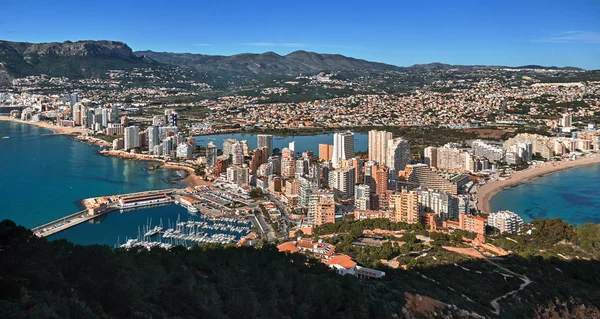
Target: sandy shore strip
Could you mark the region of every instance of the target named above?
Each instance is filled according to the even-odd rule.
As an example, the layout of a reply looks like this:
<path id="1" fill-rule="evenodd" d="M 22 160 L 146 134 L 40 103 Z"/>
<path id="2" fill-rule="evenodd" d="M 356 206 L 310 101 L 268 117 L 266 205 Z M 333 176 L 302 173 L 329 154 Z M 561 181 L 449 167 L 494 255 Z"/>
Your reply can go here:
<path id="1" fill-rule="evenodd" d="M 0 121 L 6 121 L 24 124 L 32 125 L 51 130 L 56 134 L 69 135 L 76 133 L 85 135 L 88 134 L 88 131 L 84 129 L 70 127 L 66 127 L 58 126 L 48 122 L 39 122 L 25 121 L 5 116 L 0 116 Z"/>
<path id="2" fill-rule="evenodd" d="M 195 170 L 192 168 L 187 166 L 174 164 L 175 163 L 169 163 L 162 159 L 156 158 L 152 156 L 148 155 L 140 154 L 135 154 L 127 152 L 121 151 L 100 151 L 99 153 L 103 155 L 109 156 L 113 156 L 128 159 L 156 162 L 160 163 L 161 168 L 172 169 L 176 169 L 185 170 L 189 175 L 185 177 L 181 181 L 192 186 L 212 185 L 214 183 L 203 180 L 203 177 L 196 175 Z"/>
<path id="3" fill-rule="evenodd" d="M 213 185 L 213 183 L 208 181 L 206 181 L 200 176 L 196 175 L 195 171 L 192 168 L 185 166 L 166 163 L 163 167 L 163 168 L 172 169 L 180 169 L 184 170 L 188 172 L 188 176 L 182 179 L 182 181 L 193 186 L 208 186 Z"/>
<path id="4" fill-rule="evenodd" d="M 490 201 L 496 194 L 504 189 L 522 184 L 534 179 L 548 174 L 566 169 L 596 164 L 600 164 L 600 155 L 587 156 L 587 157 L 574 160 L 555 162 L 544 163 L 522 171 L 518 171 L 513 173 L 510 178 L 489 182 L 478 189 L 477 197 L 478 207 L 482 212 L 488 214 L 491 212 L 490 207 Z"/>

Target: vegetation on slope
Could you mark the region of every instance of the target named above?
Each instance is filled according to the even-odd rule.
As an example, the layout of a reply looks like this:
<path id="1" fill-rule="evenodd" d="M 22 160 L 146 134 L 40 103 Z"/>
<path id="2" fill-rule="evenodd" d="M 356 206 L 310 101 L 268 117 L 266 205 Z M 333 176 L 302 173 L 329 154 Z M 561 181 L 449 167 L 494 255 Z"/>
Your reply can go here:
<path id="1" fill-rule="evenodd" d="M 142 250 L 113 250 L 106 246 L 78 246 L 63 240 L 49 242 L 36 237 L 29 231 L 5 219 L 0 226 L 0 317 L 5 318 L 246 318 L 350 318 L 433 317 L 446 314 L 450 317 L 474 317 L 473 312 L 486 317 L 495 317 L 490 301 L 522 286 L 521 276 L 527 276 L 533 282 L 514 295 L 499 301 L 501 317 L 526 318 L 536 315 L 570 317 L 592 317 L 600 315 L 600 264 L 596 261 L 566 261 L 554 258 L 533 257 L 529 259 L 515 256 L 490 262 L 482 260 L 463 260 L 453 264 L 417 267 L 410 271 L 386 269 L 386 276 L 380 280 L 361 280 L 357 278 L 339 276 L 319 262 L 298 254 L 280 254 L 275 247 L 266 244 L 262 249 L 209 246 L 198 247 L 190 250 L 178 247 L 168 251 L 162 249 Z M 509 275 L 499 267 L 509 268 L 520 276 Z"/>

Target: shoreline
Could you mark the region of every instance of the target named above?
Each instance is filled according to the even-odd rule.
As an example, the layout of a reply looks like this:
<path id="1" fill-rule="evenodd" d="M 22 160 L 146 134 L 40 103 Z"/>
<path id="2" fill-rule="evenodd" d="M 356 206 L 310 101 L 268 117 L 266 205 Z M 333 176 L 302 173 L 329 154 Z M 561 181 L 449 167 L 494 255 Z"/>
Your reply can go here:
<path id="1" fill-rule="evenodd" d="M 83 129 L 70 127 L 64 127 L 55 125 L 48 122 L 42 121 L 38 122 L 26 121 L 10 117 L 4 116 L 0 116 L 0 121 L 4 121 L 17 123 L 31 125 L 51 130 L 54 134 L 63 135 L 69 135 L 78 134 L 87 135 L 88 131 Z"/>
<path id="2" fill-rule="evenodd" d="M 498 180 L 489 182 L 478 188 L 477 195 L 477 205 L 481 213 L 489 214 L 491 211 L 490 203 L 494 196 L 505 189 L 521 185 L 543 176 L 568 169 L 582 167 L 591 165 L 600 164 L 600 154 L 587 157 L 572 161 L 550 162 L 532 167 L 525 170 L 513 173 L 510 178 L 503 180 Z M 514 212 L 518 214 L 520 212 Z"/>
<path id="3" fill-rule="evenodd" d="M 5 116 L 0 116 L 0 121 L 13 122 L 27 125 L 31 125 L 51 130 L 54 134 L 71 136 L 75 140 L 90 143 L 97 146 L 112 146 L 112 144 L 100 139 L 95 138 L 89 135 L 87 130 L 78 128 L 57 126 L 48 122 L 35 122 L 27 121 Z M 203 178 L 195 174 L 194 169 L 186 166 L 167 163 L 165 160 L 148 157 L 147 155 L 139 154 L 134 154 L 118 151 L 106 151 L 97 153 L 104 156 L 111 156 L 128 159 L 144 161 L 159 162 L 163 164 L 163 168 L 170 169 L 178 169 L 185 170 L 189 175 L 179 180 L 177 180 L 192 186 L 212 185 L 212 183 L 203 180 Z"/>
<path id="4" fill-rule="evenodd" d="M 186 170 L 187 176 L 181 179 L 177 180 L 187 184 L 191 186 L 197 186 L 212 185 L 211 182 L 204 181 L 204 179 L 196 174 L 194 169 L 190 167 L 183 165 L 179 165 L 174 163 L 170 163 L 162 159 L 151 157 L 147 155 L 141 154 L 134 154 L 121 151 L 101 151 L 97 153 L 104 156 L 118 157 L 124 159 L 136 160 L 140 161 L 153 162 L 157 162 L 161 164 L 160 170 L 161 169 Z"/>

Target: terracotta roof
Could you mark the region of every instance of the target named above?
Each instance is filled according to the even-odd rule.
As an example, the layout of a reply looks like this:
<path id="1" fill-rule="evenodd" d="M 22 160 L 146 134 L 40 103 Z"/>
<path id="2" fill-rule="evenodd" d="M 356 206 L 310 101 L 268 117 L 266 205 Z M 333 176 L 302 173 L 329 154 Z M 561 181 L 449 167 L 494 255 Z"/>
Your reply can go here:
<path id="1" fill-rule="evenodd" d="M 287 242 L 277 246 L 279 252 L 287 252 L 294 253 L 299 251 L 298 249 L 293 242 Z"/>
<path id="2" fill-rule="evenodd" d="M 484 217 L 478 216 L 473 217 L 477 220 L 485 222 L 487 220 L 483 218 Z"/>
<path id="3" fill-rule="evenodd" d="M 302 241 L 298 241 L 297 246 L 299 247 L 313 249 L 314 247 L 313 243 L 308 241 L 300 240 Z"/>
<path id="4" fill-rule="evenodd" d="M 186 196 L 182 196 L 181 199 L 186 201 L 190 203 L 190 204 L 194 204 L 199 202 L 199 200 L 195 199 L 196 198 Z"/>
<path id="5" fill-rule="evenodd" d="M 356 266 L 356 263 L 352 260 L 350 256 L 346 255 L 338 255 L 330 258 L 326 263 L 328 265 L 338 265 L 346 269 L 348 269 L 352 268 Z"/>

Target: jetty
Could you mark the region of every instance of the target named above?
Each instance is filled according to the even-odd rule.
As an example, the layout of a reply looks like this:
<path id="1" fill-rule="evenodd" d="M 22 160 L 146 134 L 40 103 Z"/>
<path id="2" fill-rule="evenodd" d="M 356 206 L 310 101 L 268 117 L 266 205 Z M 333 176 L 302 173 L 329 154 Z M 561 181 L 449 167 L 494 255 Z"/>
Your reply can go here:
<path id="1" fill-rule="evenodd" d="M 46 237 L 55 234 L 82 223 L 96 218 L 114 211 L 123 211 L 133 209 L 144 208 L 168 204 L 175 202 L 175 193 L 179 190 L 174 189 L 157 190 L 110 196 L 105 197 L 107 200 L 98 206 L 80 211 L 31 229 L 34 234 L 39 237 Z"/>

